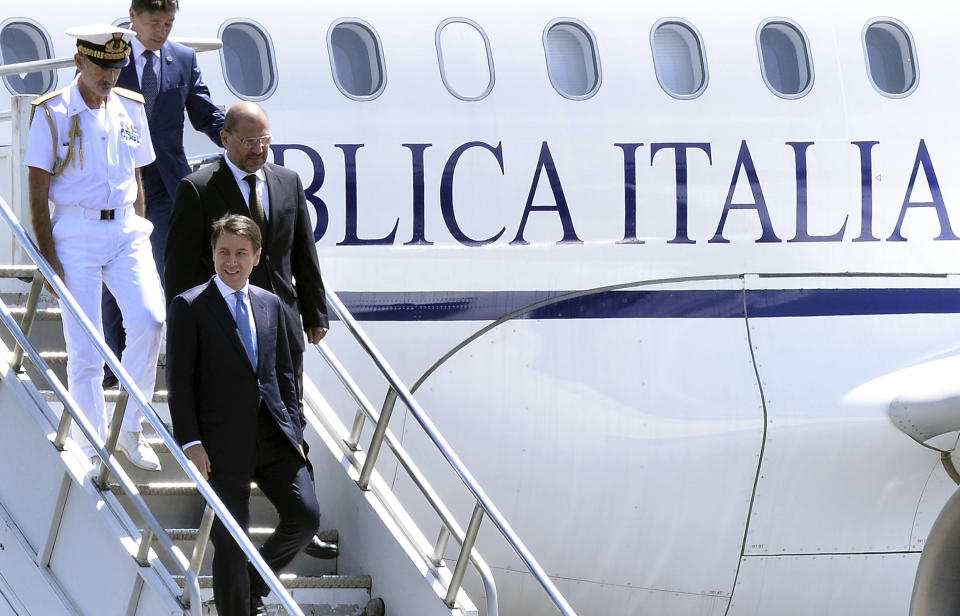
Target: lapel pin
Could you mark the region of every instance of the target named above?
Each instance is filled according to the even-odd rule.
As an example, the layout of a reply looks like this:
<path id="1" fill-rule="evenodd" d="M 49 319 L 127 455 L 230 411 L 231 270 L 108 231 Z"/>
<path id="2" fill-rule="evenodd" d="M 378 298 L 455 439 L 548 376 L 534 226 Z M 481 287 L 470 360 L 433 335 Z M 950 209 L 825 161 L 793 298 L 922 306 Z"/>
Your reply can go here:
<path id="1" fill-rule="evenodd" d="M 172 63 L 173 59 L 172 56 L 168 55 L 167 55 L 165 59 L 167 63 Z"/>

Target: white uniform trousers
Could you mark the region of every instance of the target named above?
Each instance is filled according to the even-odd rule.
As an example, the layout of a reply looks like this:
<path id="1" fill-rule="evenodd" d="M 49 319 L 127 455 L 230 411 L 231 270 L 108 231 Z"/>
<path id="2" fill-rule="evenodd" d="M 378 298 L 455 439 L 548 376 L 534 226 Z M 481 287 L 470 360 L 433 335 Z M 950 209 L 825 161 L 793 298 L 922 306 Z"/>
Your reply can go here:
<path id="1" fill-rule="evenodd" d="M 148 401 L 152 399 L 156 379 L 157 361 L 162 339 L 162 330 L 165 319 L 165 304 L 149 239 L 153 224 L 134 213 L 131 206 L 117 212 L 125 214 L 114 220 L 99 220 L 99 211 L 73 206 L 55 206 L 52 218 L 54 246 L 64 269 L 65 284 L 91 322 L 102 335 L 101 303 L 102 283 L 106 285 L 116 299 L 122 314 L 127 341 L 122 360 L 123 366 Z M 68 389 L 79 407 L 95 428 L 102 439 L 106 440 L 109 424 L 102 384 L 104 360 L 61 301 L 67 356 Z M 129 402 L 122 425 L 123 430 L 139 431 L 143 413 L 135 404 Z M 85 455 L 93 455 L 94 450 L 75 426 L 71 436 L 83 446 Z"/>

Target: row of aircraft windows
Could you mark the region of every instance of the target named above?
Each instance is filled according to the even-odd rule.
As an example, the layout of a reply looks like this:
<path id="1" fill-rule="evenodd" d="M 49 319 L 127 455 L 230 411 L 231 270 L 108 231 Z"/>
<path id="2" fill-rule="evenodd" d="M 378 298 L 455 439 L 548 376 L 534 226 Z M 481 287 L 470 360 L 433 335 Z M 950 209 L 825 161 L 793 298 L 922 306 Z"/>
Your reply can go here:
<path id="1" fill-rule="evenodd" d="M 466 18 L 452 18 L 442 21 L 436 31 L 435 40 L 442 82 L 452 95 L 464 101 L 482 100 L 492 91 L 496 77 L 489 38 L 478 24 Z M 359 102 L 379 97 L 386 85 L 386 68 L 383 47 L 376 31 L 366 22 L 353 18 L 336 20 L 328 30 L 327 43 L 334 82 L 344 95 Z M 278 76 L 272 39 L 261 25 L 245 18 L 226 21 L 218 31 L 223 44 L 220 54 L 226 85 L 237 96 L 250 101 L 268 98 L 277 87 Z M 589 99 L 601 86 L 600 58 L 596 39 L 588 27 L 578 20 L 565 18 L 552 20 L 544 29 L 543 40 L 549 81 L 560 95 L 573 100 Z M 704 42 L 697 28 L 681 18 L 666 18 L 654 23 L 650 38 L 657 81 L 666 93 L 678 99 L 694 99 L 705 91 L 709 79 Z M 756 36 L 762 78 L 773 94 L 788 99 L 804 97 L 811 89 L 815 78 L 809 42 L 802 28 L 790 19 L 772 18 L 760 23 Z M 893 18 L 874 18 L 864 26 L 862 36 L 868 75 L 875 90 L 888 97 L 906 97 L 917 87 L 918 75 L 914 41 L 906 26 Z M 15 17 L 0 25 L 0 61 L 9 64 L 52 58 L 52 43 L 46 31 L 34 21 Z M 2 77 L 11 93 L 45 93 L 56 86 L 56 71 L 43 71 Z M 114 25 L 129 26 L 128 20 L 120 19 Z"/>

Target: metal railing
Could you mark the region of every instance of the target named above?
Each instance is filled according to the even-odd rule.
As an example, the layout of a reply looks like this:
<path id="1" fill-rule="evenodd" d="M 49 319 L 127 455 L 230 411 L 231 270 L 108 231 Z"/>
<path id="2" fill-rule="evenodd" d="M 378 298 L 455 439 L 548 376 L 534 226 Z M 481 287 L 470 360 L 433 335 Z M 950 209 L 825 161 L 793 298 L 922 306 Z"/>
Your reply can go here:
<path id="1" fill-rule="evenodd" d="M 75 66 L 75 60 L 73 55 L 59 58 L 51 58 L 11 64 L 0 64 L 0 77 L 9 75 L 22 74 L 70 67 Z M 219 50 L 222 46 L 222 41 L 217 38 L 192 38 L 188 39 L 172 37 L 171 40 L 185 45 L 197 52 L 212 51 Z"/>
<path id="2" fill-rule="evenodd" d="M 349 437 L 344 444 L 350 449 L 357 451 L 366 416 L 376 425 L 356 482 L 363 490 L 369 489 L 371 477 L 384 441 L 440 518 L 442 525 L 430 559 L 433 565 L 439 567 L 451 535 L 459 542 L 461 547 L 445 596 L 446 605 L 453 608 L 468 565 L 473 564 L 480 574 L 486 590 L 489 616 L 497 616 L 496 588 L 489 568 L 473 548 L 484 516 L 489 518 L 562 614 L 566 616 L 576 616 L 574 611 L 509 524 L 429 418 L 425 412 L 347 309 L 334 291 L 326 286 L 327 302 L 389 384 L 390 390 L 402 400 L 432 442 L 474 498 L 474 508 L 465 532 L 435 491 L 388 429 L 394 405 L 387 405 L 378 413 L 324 341 L 316 345 L 322 356 L 359 406 Z M 305 406 L 311 401 L 305 394 Z"/>
<path id="3" fill-rule="evenodd" d="M 305 615 L 269 567 L 211 487 L 183 451 L 127 372 L 82 311 L 60 278 L 42 256 L 4 199 L 0 198 L 0 215 L 12 231 L 15 239 L 36 266 L 22 329 L 4 302 L 0 301 L 0 319 L 15 338 L 19 348 L 14 355 L 18 368 L 25 352 L 51 386 L 57 397 L 63 402 L 64 410 L 53 445 L 59 450 L 64 450 L 71 421 L 75 421 L 102 462 L 95 482 L 99 490 L 109 489 L 106 480 L 109 472 L 113 474 L 148 528 L 141 534 L 140 546 L 136 560 L 142 566 L 149 566 L 149 550 L 155 541 L 184 574 L 185 586 L 180 602 L 195 616 L 200 616 L 199 584 L 196 567 L 183 562 L 183 556 L 116 459 L 116 445 L 128 398 L 141 410 L 167 446 L 172 456 L 196 485 L 201 495 L 239 545 L 288 613 L 295 616 Z M 44 280 L 59 297 L 62 305 L 78 322 L 82 331 L 92 342 L 121 384 L 121 394 L 115 407 L 107 439 L 104 443 L 78 407 L 72 397 L 28 338 L 29 327 L 33 320 L 39 296 Z"/>

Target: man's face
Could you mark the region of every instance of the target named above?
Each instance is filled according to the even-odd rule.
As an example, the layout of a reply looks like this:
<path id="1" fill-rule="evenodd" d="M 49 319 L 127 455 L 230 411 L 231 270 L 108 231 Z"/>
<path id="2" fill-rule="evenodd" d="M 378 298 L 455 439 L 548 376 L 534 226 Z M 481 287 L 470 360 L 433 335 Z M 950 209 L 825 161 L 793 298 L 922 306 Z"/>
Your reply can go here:
<path id="1" fill-rule="evenodd" d="M 228 286 L 236 291 L 242 289 L 246 283 L 254 266 L 258 265 L 261 252 L 259 249 L 254 252 L 252 241 L 246 237 L 224 232 L 218 238 L 213 250 L 214 267 L 217 274 Z"/>
<path id="2" fill-rule="evenodd" d="M 114 69 L 102 67 L 79 53 L 75 55 L 75 62 L 80 75 L 81 86 L 97 97 L 106 97 L 117 82 L 121 69 L 118 68 Z"/>
<path id="3" fill-rule="evenodd" d="M 137 33 L 137 37 L 147 50 L 156 51 L 165 43 L 171 32 L 175 18 L 175 12 L 155 11 L 144 11 L 138 14 L 131 8 L 129 12 L 131 23 L 131 28 Z"/>
<path id="4" fill-rule="evenodd" d="M 266 162 L 269 149 L 269 138 L 265 142 L 262 137 L 270 137 L 269 123 L 264 116 L 253 119 L 241 119 L 237 124 L 233 132 L 221 131 L 221 137 L 227 156 L 238 168 L 248 173 L 253 173 L 260 169 Z"/>

